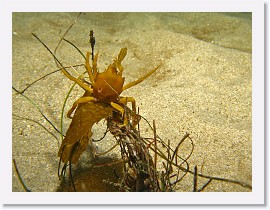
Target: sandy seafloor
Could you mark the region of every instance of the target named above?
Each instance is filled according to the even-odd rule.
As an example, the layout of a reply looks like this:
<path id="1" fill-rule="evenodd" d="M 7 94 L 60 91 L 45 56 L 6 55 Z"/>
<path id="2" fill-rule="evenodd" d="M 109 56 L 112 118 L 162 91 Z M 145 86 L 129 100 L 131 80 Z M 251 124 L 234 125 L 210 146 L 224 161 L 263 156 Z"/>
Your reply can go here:
<path id="1" fill-rule="evenodd" d="M 251 14 L 247 13 L 83 13 L 65 38 L 71 41 L 84 53 L 90 51 L 89 40 L 89 31 L 93 28 L 96 41 L 95 51 L 99 51 L 99 69 L 103 70 L 124 46 L 128 48 L 128 54 L 123 63 L 126 82 L 133 81 L 160 64 L 163 65 L 156 73 L 140 84 L 122 93 L 122 95 L 134 97 L 140 109 L 140 114 L 151 122 L 155 119 L 158 135 L 165 141 L 170 140 L 172 146 L 176 145 L 185 133 L 189 133 L 195 146 L 193 153 L 188 161 L 191 169 L 198 165 L 198 171 L 207 175 L 242 181 L 252 185 L 252 41 Z M 57 174 L 59 141 L 35 122 L 38 122 L 60 139 L 59 135 L 44 119 L 32 104 L 13 91 L 12 155 L 27 186 L 33 191 L 58 191 L 60 184 Z M 12 85 L 20 91 L 30 83 L 44 75 L 57 69 L 53 58 L 44 47 L 30 33 L 35 33 L 53 51 L 62 35 L 76 18 L 77 13 L 13 13 L 13 47 Z M 59 72 L 37 82 L 24 93 L 38 104 L 43 113 L 59 128 L 62 104 L 72 82 Z M 113 166 L 89 171 L 85 170 L 77 175 L 77 179 L 86 179 L 84 189 L 95 191 L 113 191 L 112 187 L 105 184 L 101 180 L 115 178 Z M 67 43 L 62 43 L 57 52 L 57 57 L 66 65 L 82 64 L 84 61 L 81 55 Z M 236 184 L 218 181 L 214 181 L 204 190 L 217 192 L 224 191 L 251 191 Z M 193 191 L 193 175 L 187 175 L 180 183 L 178 191 Z M 115 144 L 112 137 L 108 136 L 98 144 L 98 150 L 102 151 Z M 102 136 L 106 124 L 102 121 L 93 128 L 94 138 Z M 13 191 L 24 191 L 13 167 Z M 83 91 L 78 87 L 72 92 L 72 96 L 65 111 L 71 106 L 72 102 L 82 95 Z M 120 152 L 116 150 L 102 158 L 103 163 L 113 161 Z M 142 123 L 141 128 L 142 134 L 150 137 L 154 134 Z M 70 120 L 64 118 L 64 131 L 68 128 Z M 190 149 L 188 144 L 182 148 L 184 156 Z M 199 187 L 205 183 L 207 179 L 199 179 Z M 81 162 L 87 162 L 87 157 L 82 157 Z"/>

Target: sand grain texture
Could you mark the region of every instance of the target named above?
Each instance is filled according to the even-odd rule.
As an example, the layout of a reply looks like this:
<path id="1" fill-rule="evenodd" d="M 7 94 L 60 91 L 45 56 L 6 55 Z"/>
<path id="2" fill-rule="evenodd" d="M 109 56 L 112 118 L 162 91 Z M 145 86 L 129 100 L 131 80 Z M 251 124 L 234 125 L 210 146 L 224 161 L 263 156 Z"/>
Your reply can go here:
<path id="1" fill-rule="evenodd" d="M 134 80 L 162 63 L 162 67 L 153 75 L 142 83 L 126 91 L 121 95 L 134 97 L 142 115 L 151 122 L 155 119 L 158 135 L 165 141 L 170 140 L 172 145 L 176 145 L 185 133 L 189 133 L 194 142 L 195 148 L 189 162 L 192 169 L 197 164 L 200 173 L 243 181 L 252 184 L 252 131 L 252 100 L 251 27 L 251 20 L 243 17 L 214 13 L 166 13 L 162 14 L 132 13 L 116 13 L 112 14 L 100 13 L 83 13 L 66 38 L 74 43 L 84 53 L 90 50 L 88 42 L 89 29 L 93 29 L 96 37 L 96 51 L 100 52 L 99 69 L 103 70 L 119 52 L 120 48 L 128 47 L 128 54 L 123 63 L 125 70 L 126 83 Z M 16 159 L 20 172 L 28 187 L 34 191 L 56 191 L 60 183 L 57 176 L 58 153 L 58 141 L 37 123 L 22 118 L 30 118 L 37 121 L 48 128 L 54 135 L 58 135 L 45 121 L 36 109 L 27 101 L 13 91 L 13 123 L 12 156 Z M 48 52 L 30 33 L 35 33 L 53 50 L 64 32 L 76 17 L 76 13 L 13 13 L 13 56 L 12 85 L 21 91 L 28 84 L 47 73 L 57 69 L 53 58 Z M 61 110 L 64 99 L 72 83 L 60 73 L 55 73 L 32 86 L 25 94 L 30 97 L 38 104 L 43 112 L 59 127 Z M 65 43 L 59 47 L 57 56 L 66 65 L 83 64 L 83 58 L 69 45 Z M 205 191 L 249 191 L 249 189 L 228 183 L 215 181 L 207 187 Z M 181 183 L 181 191 L 192 191 L 192 176 L 187 176 Z M 14 170 L 13 175 L 13 191 L 23 191 Z M 71 106 L 72 102 L 82 94 L 81 88 L 76 88 L 73 93 L 67 109 Z M 101 136 L 104 130 L 104 122 L 97 125 L 103 126 L 103 130 L 97 126 L 93 129 L 96 137 Z M 99 149 L 112 144 L 109 138 L 99 144 Z M 152 135 L 150 131 L 142 127 L 142 132 L 146 135 Z M 68 126 L 70 121 L 66 119 L 64 125 L 65 130 Z M 198 185 L 202 185 L 207 180 L 200 180 Z"/>

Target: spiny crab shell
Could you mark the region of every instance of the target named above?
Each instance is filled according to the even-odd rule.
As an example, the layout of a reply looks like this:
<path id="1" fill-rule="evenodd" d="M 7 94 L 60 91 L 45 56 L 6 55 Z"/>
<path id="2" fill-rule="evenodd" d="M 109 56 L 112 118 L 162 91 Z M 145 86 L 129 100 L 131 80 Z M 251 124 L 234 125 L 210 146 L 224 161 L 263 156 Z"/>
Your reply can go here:
<path id="1" fill-rule="evenodd" d="M 97 73 L 95 80 L 95 82 L 93 85 L 93 96 L 101 102 L 114 102 L 118 101 L 119 97 L 123 90 L 124 79 L 126 78 L 122 77 L 122 72 L 118 71 L 116 63 L 114 63 L 109 65 L 107 69 L 103 72 L 101 73 Z"/>

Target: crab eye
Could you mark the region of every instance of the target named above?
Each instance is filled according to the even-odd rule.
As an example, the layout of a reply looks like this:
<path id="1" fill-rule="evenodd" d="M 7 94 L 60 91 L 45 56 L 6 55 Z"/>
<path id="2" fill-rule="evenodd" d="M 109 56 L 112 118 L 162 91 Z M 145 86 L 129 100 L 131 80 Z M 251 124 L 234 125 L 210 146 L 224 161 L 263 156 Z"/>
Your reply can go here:
<path id="1" fill-rule="evenodd" d="M 103 88 L 102 87 L 98 87 L 98 91 L 99 93 L 102 92 Z"/>

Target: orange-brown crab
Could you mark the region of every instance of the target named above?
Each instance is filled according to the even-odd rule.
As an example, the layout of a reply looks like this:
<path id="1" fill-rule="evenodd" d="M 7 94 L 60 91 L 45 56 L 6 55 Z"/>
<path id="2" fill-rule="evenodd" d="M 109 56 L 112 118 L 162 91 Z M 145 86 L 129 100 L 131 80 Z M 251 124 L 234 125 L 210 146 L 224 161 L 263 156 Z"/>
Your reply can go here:
<path id="1" fill-rule="evenodd" d="M 133 125 L 137 123 L 135 118 L 136 112 L 135 98 L 129 97 L 125 97 L 119 96 L 123 91 L 133 86 L 138 84 L 155 72 L 160 67 L 158 66 L 142 77 L 134 81 L 124 85 L 124 78 L 122 75 L 124 69 L 121 63 L 127 54 L 127 48 L 122 48 L 117 57 L 112 64 L 110 64 L 104 72 L 98 72 L 97 65 L 98 53 L 94 56 L 91 67 L 89 60 L 90 53 L 87 51 L 85 65 L 91 84 L 91 86 L 79 79 L 72 76 L 64 69 L 62 71 L 68 78 L 76 83 L 85 90 L 84 95 L 76 101 L 74 103 L 71 109 L 68 111 L 67 116 L 73 119 L 62 142 L 58 155 L 64 164 L 71 163 L 77 163 L 81 154 L 86 150 L 88 142 L 92 135 L 91 127 L 102 119 L 107 118 L 111 115 L 114 110 L 120 112 L 124 122 L 123 126 L 127 125 L 129 120 L 131 120 Z M 128 116 L 125 112 L 125 106 L 128 102 L 132 102 L 132 120 Z M 71 115 L 75 109 L 74 117 L 71 117 Z"/>

